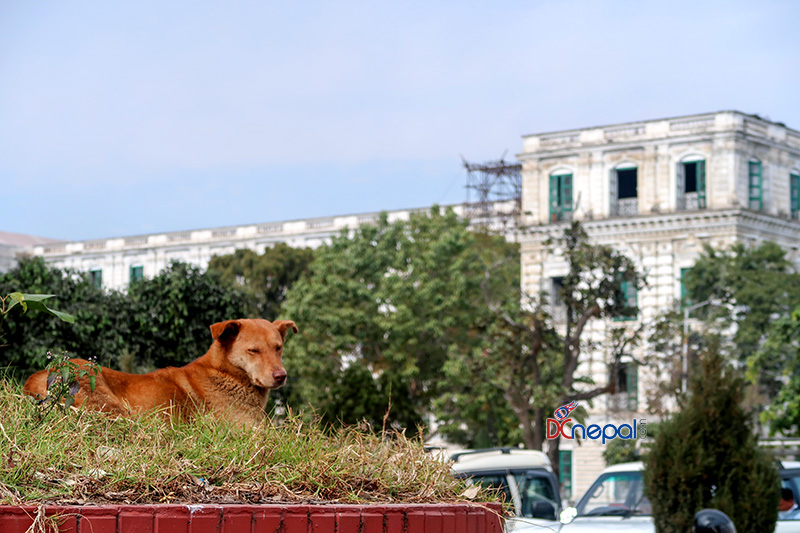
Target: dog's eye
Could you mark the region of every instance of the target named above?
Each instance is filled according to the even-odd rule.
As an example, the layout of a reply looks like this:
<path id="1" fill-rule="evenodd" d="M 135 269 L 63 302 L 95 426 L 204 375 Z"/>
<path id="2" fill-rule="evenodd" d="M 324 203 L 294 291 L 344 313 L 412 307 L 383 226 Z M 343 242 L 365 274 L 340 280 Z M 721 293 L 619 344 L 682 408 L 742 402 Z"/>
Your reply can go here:
<path id="1" fill-rule="evenodd" d="M 283 346 L 280 345 L 276 346 L 276 351 L 281 351 L 282 347 Z"/>
<path id="2" fill-rule="evenodd" d="M 257 348 L 251 348 L 246 351 L 251 354 L 256 354 L 260 353 L 260 350 Z"/>

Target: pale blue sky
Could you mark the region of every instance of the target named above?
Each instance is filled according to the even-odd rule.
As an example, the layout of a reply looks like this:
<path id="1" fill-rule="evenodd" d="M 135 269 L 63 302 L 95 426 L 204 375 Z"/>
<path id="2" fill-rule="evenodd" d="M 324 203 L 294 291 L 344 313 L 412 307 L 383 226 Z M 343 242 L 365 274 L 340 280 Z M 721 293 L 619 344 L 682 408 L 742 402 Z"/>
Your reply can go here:
<path id="1" fill-rule="evenodd" d="M 269 2 L 165 1 L 108 2 L 4 0 L 0 3 L 0 174 L 3 214 L 0 230 L 73 240 L 352 213 L 464 201 L 465 174 L 459 156 L 478 161 L 519 153 L 523 134 L 730 109 L 755 113 L 800 130 L 800 1 L 537 1 Z"/>

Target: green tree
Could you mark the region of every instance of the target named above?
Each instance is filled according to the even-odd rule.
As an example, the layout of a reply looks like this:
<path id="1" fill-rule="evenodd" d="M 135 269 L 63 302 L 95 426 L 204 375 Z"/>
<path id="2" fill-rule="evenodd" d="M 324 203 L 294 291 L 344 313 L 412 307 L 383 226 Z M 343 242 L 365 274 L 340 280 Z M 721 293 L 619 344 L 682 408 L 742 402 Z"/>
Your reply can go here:
<path id="1" fill-rule="evenodd" d="M 209 325 L 225 320 L 249 317 L 245 293 L 242 289 L 223 283 L 216 272 L 202 271 L 197 267 L 175 260 L 155 278 L 138 281 L 129 287 L 128 296 L 132 310 L 129 317 L 130 348 L 139 364 L 158 368 L 185 364 L 204 354 L 212 342 Z"/>
<path id="2" fill-rule="evenodd" d="M 498 237 L 477 237 L 451 210 L 443 211 L 436 206 L 428 213 L 413 214 L 409 221 L 389 222 L 385 214 L 375 224 L 363 225 L 351 234 L 343 233 L 318 250 L 306 276 L 293 285 L 284 304 L 283 316 L 296 321 L 303 332 L 294 341 L 285 361 L 291 375 L 299 377 L 291 381 L 289 403 L 294 406 L 310 405 L 334 419 L 340 418 L 334 392 L 348 380 L 366 380 L 367 374 L 385 385 L 374 385 L 383 393 L 379 412 L 386 413 L 389 406 L 386 400 L 391 383 L 391 405 L 387 421 L 412 429 L 430 410 L 430 402 L 448 390 L 441 369 L 450 358 L 475 348 L 483 342 L 482 327 L 486 324 L 481 284 L 485 270 L 481 238 L 496 242 L 503 240 Z M 366 370 L 347 372 L 354 365 Z"/>
<path id="3" fill-rule="evenodd" d="M 796 436 L 800 435 L 800 306 L 799 304 L 789 316 L 782 316 L 771 325 L 763 345 L 748 361 L 748 374 L 751 380 L 755 380 L 763 368 L 774 368 L 782 363 L 781 374 L 785 382 L 762 415 L 762 420 L 769 423 L 771 432 L 780 432 L 785 435 Z M 780 358 L 779 362 L 774 360 Z"/>
<path id="4" fill-rule="evenodd" d="M 614 439 L 609 442 L 602 454 L 607 467 L 623 463 L 637 461 L 641 459 L 640 454 L 636 447 L 636 440 L 632 440 Z"/>
<path id="5" fill-rule="evenodd" d="M 546 292 L 535 297 L 510 298 L 500 302 L 486 291 L 488 306 L 498 319 L 493 322 L 490 337 L 494 340 L 487 353 L 504 384 L 507 398 L 521 425 L 525 447 L 542 450 L 546 432 L 545 421 L 556 408 L 571 401 L 588 401 L 616 390 L 614 380 L 598 385 L 590 377 L 578 375 L 577 370 L 585 352 L 599 348 L 586 333 L 592 321 L 630 318 L 636 315 L 637 309 L 623 287 L 641 289 L 645 283 L 631 259 L 608 246 L 593 243 L 579 222 L 571 222 L 559 236 L 550 240 L 548 244 L 552 253 L 562 256 L 568 265 L 568 270 L 562 281 L 560 295 L 563 319 L 558 325 L 552 316 L 553 307 Z M 616 375 L 623 355 L 630 354 L 631 347 L 638 342 L 642 327 L 634 321 L 622 320 L 610 328 L 606 344 L 610 377 Z M 550 442 L 548 453 L 553 464 L 558 465 L 559 442 L 557 438 Z"/>
<path id="6" fill-rule="evenodd" d="M 232 254 L 212 257 L 208 269 L 219 274 L 221 282 L 243 287 L 247 293 L 252 314 L 272 320 L 279 316 L 282 304 L 288 290 L 306 270 L 313 257 L 313 250 L 309 248 L 293 248 L 284 243 L 278 243 L 273 247 L 269 247 L 261 255 L 250 249 L 238 249 Z"/>
<path id="7" fill-rule="evenodd" d="M 794 272 L 784 250 L 774 242 L 765 242 L 751 248 L 740 243 L 720 252 L 707 246 L 693 267 L 684 276 L 683 282 L 691 302 L 710 300 L 712 304 L 696 310 L 693 315 L 703 320 L 703 333 L 723 338 L 722 349 L 727 356 L 749 367 L 749 377 L 755 388 L 747 394 L 747 402 L 761 410 L 780 394 L 784 402 L 791 390 L 783 390 L 787 372 L 796 356 L 796 348 L 787 337 L 783 343 L 781 335 L 772 335 L 768 348 L 765 343 L 773 322 L 789 319 L 792 311 L 800 302 L 800 274 Z M 681 322 L 673 322 L 676 338 L 680 338 L 679 329 L 682 325 L 682 313 L 674 317 Z M 692 339 L 692 346 L 702 346 L 703 338 Z"/>
<path id="8" fill-rule="evenodd" d="M 67 352 L 77 357 L 95 357 L 103 364 L 109 364 L 124 351 L 129 330 L 126 318 L 131 310 L 123 294 L 112 291 L 105 291 L 94 286 L 85 273 L 59 269 L 46 264 L 42 258 L 23 258 L 16 267 L 0 275 L 0 293 L 5 294 L 16 291 L 56 295 L 53 306 L 76 317 L 74 323 L 64 322 L 43 312 L 31 309 L 25 315 L 10 313 L 3 324 L 4 345 L 0 349 L 0 367 L 7 367 L 21 378 L 46 366 L 48 350 L 54 353 Z"/>
<path id="9" fill-rule="evenodd" d="M 713 343 L 703 352 L 698 371 L 692 376 L 691 393 L 679 412 L 669 419 L 662 422 L 645 458 L 644 480 L 646 493 L 651 501 L 656 529 L 663 533 L 690 531 L 694 514 L 705 507 L 718 509 L 731 516 L 737 530 L 741 533 L 771 531 L 775 528 L 780 481 L 776 467 L 767 453 L 758 446 L 749 413 L 742 406 L 745 382 L 727 362 Z"/>
<path id="10" fill-rule="evenodd" d="M 487 306 L 487 300 L 507 302 L 514 307 L 519 301 L 520 273 L 520 252 L 518 244 L 508 242 L 489 233 L 479 231 L 474 233 L 483 267 L 480 281 L 482 296 L 475 308 L 475 331 L 479 333 L 480 341 L 459 351 L 452 351 L 442 369 L 441 379 L 446 383 L 443 393 L 433 400 L 432 410 L 436 417 L 438 432 L 452 442 L 471 448 L 484 448 L 496 446 L 516 446 L 523 441 L 522 427 L 509 400 L 508 369 L 502 366 L 508 362 L 497 356 L 497 351 L 503 349 L 522 350 L 519 338 L 507 338 L 507 342 L 499 341 L 496 336 L 507 334 L 498 325 L 498 315 Z"/>

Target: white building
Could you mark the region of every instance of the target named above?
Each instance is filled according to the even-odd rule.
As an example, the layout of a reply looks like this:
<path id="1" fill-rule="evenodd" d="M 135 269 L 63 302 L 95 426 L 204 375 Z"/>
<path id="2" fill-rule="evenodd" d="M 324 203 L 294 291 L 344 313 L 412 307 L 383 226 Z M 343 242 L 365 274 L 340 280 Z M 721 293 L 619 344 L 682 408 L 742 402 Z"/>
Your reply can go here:
<path id="1" fill-rule="evenodd" d="M 638 294 L 631 294 L 641 310 L 637 319 L 646 321 L 681 297 L 681 275 L 694 264 L 705 243 L 720 248 L 737 241 L 755 244 L 769 239 L 784 246 L 793 262 L 799 265 L 800 227 L 800 133 L 781 124 L 733 111 L 713 113 L 523 136 L 523 150 L 517 157 L 522 162 L 523 192 L 522 208 L 534 229 L 522 242 L 522 284 L 527 293 L 554 292 L 568 265 L 545 249 L 544 240 L 573 218 L 580 219 L 595 242 L 609 244 L 626 253 L 646 275 L 649 286 Z M 647 417 L 642 400 L 648 386 L 648 376 L 631 362 L 623 369 L 622 396 L 595 400 L 591 421 L 600 424 Z M 601 455 L 603 447 L 585 442 L 580 448 L 562 439 L 564 466 L 571 466 L 573 494 L 579 496 L 604 465 Z M 610 379 L 606 353 L 585 354 L 579 373 L 592 376 L 600 386 Z M 601 341 L 609 324 L 599 324 L 590 333 Z"/>
<path id="2" fill-rule="evenodd" d="M 360 225 L 376 221 L 381 213 L 369 213 L 214 228 L 70 242 L 51 242 L 30 247 L 33 254 L 40 256 L 58 268 L 69 268 L 90 273 L 96 284 L 111 289 L 125 289 L 132 280 L 155 276 L 173 260 L 179 260 L 205 269 L 213 256 L 233 253 L 237 249 L 250 249 L 258 253 L 280 242 L 296 247 L 317 247 L 342 231 L 352 231 Z M 407 220 L 413 212 L 429 212 L 429 208 L 387 211 L 388 221 Z M 502 211 L 514 207 L 506 204 L 493 204 L 493 208 Z M 463 215 L 464 207 L 460 205 L 449 206 L 459 215 Z"/>

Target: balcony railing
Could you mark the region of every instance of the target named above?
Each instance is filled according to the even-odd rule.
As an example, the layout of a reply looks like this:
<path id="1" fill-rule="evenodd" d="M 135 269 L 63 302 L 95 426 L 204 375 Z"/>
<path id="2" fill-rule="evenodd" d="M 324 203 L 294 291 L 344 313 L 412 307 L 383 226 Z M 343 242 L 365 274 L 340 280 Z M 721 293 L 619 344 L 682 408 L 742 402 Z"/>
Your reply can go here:
<path id="1" fill-rule="evenodd" d="M 609 393 L 607 396 L 607 409 L 612 412 L 629 411 L 636 411 L 638 407 L 637 399 L 633 396 L 626 392 L 619 392 L 617 393 Z"/>
<path id="2" fill-rule="evenodd" d="M 699 196 L 697 192 L 689 192 L 691 193 L 686 193 L 680 198 L 678 208 L 681 210 L 695 210 L 700 209 Z"/>
<path id="3" fill-rule="evenodd" d="M 551 223 L 562 222 L 572 222 L 572 211 L 555 211 L 550 214 L 551 219 L 550 221 Z"/>
<path id="4" fill-rule="evenodd" d="M 638 198 L 624 198 L 622 199 L 618 199 L 615 206 L 614 215 L 621 216 L 625 216 L 634 215 L 638 214 Z"/>

